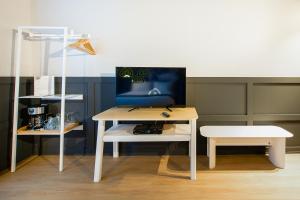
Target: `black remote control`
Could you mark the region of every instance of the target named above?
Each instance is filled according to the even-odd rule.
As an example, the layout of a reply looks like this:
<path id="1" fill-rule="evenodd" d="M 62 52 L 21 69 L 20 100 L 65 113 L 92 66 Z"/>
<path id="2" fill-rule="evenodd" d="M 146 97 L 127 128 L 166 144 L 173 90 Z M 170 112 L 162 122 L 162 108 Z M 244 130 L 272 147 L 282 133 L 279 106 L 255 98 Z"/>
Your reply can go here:
<path id="1" fill-rule="evenodd" d="M 169 118 L 170 116 L 170 114 L 166 112 L 162 112 L 161 115 L 166 118 Z"/>

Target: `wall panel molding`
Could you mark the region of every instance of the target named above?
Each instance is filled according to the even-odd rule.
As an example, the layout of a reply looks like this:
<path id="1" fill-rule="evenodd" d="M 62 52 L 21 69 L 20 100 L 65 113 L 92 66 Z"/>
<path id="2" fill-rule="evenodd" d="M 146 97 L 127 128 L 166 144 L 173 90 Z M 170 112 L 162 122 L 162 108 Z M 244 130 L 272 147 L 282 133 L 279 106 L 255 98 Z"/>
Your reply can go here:
<path id="1" fill-rule="evenodd" d="M 197 124 L 198 127 L 205 125 L 257 125 L 271 124 L 283 127 L 295 134 L 294 137 L 287 140 L 287 151 L 296 152 L 300 152 L 300 108 L 299 104 L 300 94 L 300 78 L 262 77 L 192 77 L 187 79 L 187 104 L 196 107 L 199 117 Z M 96 142 L 96 124 L 91 120 L 92 116 L 102 111 L 114 106 L 115 92 L 115 77 L 67 77 L 67 92 L 83 93 L 84 97 L 83 101 L 67 103 L 67 108 L 71 111 L 75 109 L 79 114 L 79 118 L 83 121 L 84 127 L 84 131 L 77 131 L 66 135 L 66 142 L 65 146 L 66 154 L 94 154 Z M 4 94 L 0 101 L 0 111 L 3 113 L 0 118 L 0 133 L 1 159 L 6 159 L 0 167 L 0 170 L 9 167 L 11 140 L 11 126 L 14 78 L 10 77 L 0 77 L 0 90 Z M 58 150 L 59 141 L 57 137 L 43 137 L 39 138 L 29 137 L 20 138 L 18 148 L 18 160 L 21 160 L 33 154 L 39 153 L 44 154 L 57 154 Z M 121 154 L 125 155 L 142 154 L 161 154 L 168 147 L 169 143 L 151 143 L 147 144 L 135 143 L 122 143 L 120 147 Z M 21 84 L 21 94 L 30 94 L 33 90 L 33 82 L 31 77 L 22 77 Z M 206 139 L 198 134 L 197 137 L 197 149 L 199 154 L 206 154 Z M 177 146 L 178 150 L 169 153 L 182 154 L 187 153 L 186 149 L 187 145 L 183 143 Z M 104 153 L 108 154 L 112 153 L 111 143 L 109 143 L 105 145 Z M 241 149 L 236 153 L 245 153 L 258 152 L 256 148 L 245 151 Z M 228 149 L 221 149 L 218 153 L 235 152 Z M 20 109 L 25 108 L 27 101 L 21 103 Z M 61 82 L 60 78 L 56 78 L 56 88 Z M 40 145 L 35 144 L 40 141 Z"/>

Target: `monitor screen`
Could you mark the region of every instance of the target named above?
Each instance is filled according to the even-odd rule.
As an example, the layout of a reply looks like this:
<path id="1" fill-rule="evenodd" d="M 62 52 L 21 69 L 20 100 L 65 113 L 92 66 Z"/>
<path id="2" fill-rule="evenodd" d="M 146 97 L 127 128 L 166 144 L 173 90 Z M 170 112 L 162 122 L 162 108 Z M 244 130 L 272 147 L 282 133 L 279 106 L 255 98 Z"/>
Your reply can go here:
<path id="1" fill-rule="evenodd" d="M 178 68 L 156 67 L 116 67 L 116 105 L 119 106 L 150 107 L 177 106 L 184 106 L 186 102 L 186 68 Z"/>

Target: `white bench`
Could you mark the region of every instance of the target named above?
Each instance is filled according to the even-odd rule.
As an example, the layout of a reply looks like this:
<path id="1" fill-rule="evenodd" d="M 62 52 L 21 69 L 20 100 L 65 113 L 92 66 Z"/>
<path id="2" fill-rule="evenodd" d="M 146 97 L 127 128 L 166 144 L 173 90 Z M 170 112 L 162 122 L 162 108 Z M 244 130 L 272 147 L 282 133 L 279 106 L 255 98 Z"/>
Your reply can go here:
<path id="1" fill-rule="evenodd" d="M 285 168 L 285 148 L 286 138 L 294 136 L 292 134 L 284 129 L 276 126 L 203 126 L 199 129 L 202 136 L 207 137 L 207 156 L 209 156 L 209 169 L 215 168 L 216 152 L 216 146 L 269 146 L 269 159 L 276 167 L 281 168 Z"/>

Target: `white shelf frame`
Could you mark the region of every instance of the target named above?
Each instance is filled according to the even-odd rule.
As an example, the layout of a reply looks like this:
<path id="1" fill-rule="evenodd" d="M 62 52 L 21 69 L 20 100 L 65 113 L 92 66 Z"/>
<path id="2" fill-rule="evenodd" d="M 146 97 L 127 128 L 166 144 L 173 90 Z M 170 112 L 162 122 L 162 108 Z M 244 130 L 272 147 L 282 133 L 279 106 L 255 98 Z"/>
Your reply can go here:
<path id="1" fill-rule="evenodd" d="M 61 98 L 62 98 L 60 94 L 59 95 L 55 95 L 39 96 L 30 95 L 28 96 L 20 96 L 19 99 L 34 99 L 51 100 L 61 100 Z M 81 94 L 67 94 L 66 96 L 65 94 L 65 99 L 68 100 L 83 100 L 83 95 Z"/>
<path id="2" fill-rule="evenodd" d="M 68 28 L 69 27 L 57 27 L 39 26 L 21 26 L 15 31 L 19 32 L 18 31 L 19 28 L 23 30 L 22 33 L 22 34 L 26 40 L 32 41 L 51 40 L 59 40 L 64 39 L 65 35 L 66 36 L 68 40 L 84 39 L 88 39 L 90 38 L 90 34 L 74 34 L 74 32 L 73 30 Z M 69 29 L 67 35 L 63 34 L 46 34 L 34 33 L 26 30 L 61 30 L 65 28 Z"/>
<path id="3" fill-rule="evenodd" d="M 60 129 L 55 135 L 60 135 L 59 167 L 59 171 L 62 172 L 63 170 L 64 143 L 65 125 L 64 121 L 65 111 L 65 100 L 82 100 L 84 95 L 66 95 L 66 68 L 67 50 L 68 42 L 77 39 L 86 39 L 90 37 L 88 34 L 75 34 L 67 27 L 59 27 L 37 26 L 18 26 L 16 33 L 16 41 L 14 62 L 15 64 L 15 82 L 14 101 L 13 124 L 12 148 L 11 165 L 11 172 L 15 172 L 16 170 L 17 141 L 18 131 L 18 114 L 19 99 L 26 98 L 39 98 L 47 100 L 61 100 L 61 108 L 60 112 L 61 116 L 60 125 Z M 49 40 L 62 39 L 62 63 L 61 68 L 62 72 L 61 93 L 60 95 L 46 96 L 19 96 L 20 74 L 21 63 L 22 43 L 22 39 L 32 41 L 38 41 Z M 57 30 L 62 32 L 64 34 L 50 34 L 46 33 L 44 34 L 40 34 L 28 32 L 28 30 L 37 31 L 42 31 Z M 71 130 L 79 130 L 75 128 Z M 35 135 L 39 135 L 38 133 Z"/>

